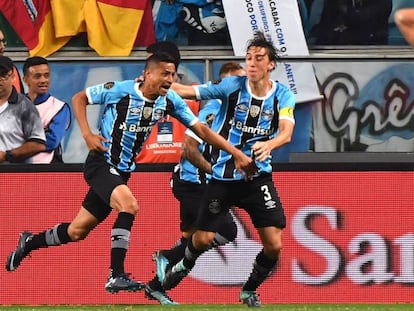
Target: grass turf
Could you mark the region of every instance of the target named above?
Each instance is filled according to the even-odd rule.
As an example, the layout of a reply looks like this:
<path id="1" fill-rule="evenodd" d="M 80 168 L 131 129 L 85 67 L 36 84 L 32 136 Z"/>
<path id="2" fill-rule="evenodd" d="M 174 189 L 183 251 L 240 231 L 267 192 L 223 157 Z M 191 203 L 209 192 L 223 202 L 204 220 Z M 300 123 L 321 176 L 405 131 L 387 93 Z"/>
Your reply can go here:
<path id="1" fill-rule="evenodd" d="M 232 311 L 252 310 L 245 305 L 182 305 L 172 306 L 150 305 L 99 305 L 91 306 L 87 305 L 65 306 L 0 306 L 0 310 L 5 311 L 71 311 L 69 310 L 83 311 L 164 311 L 168 309 L 191 311 L 217 311 L 221 310 Z M 281 304 L 279 305 L 265 305 L 259 310 L 292 311 L 399 311 L 412 310 L 414 309 L 414 305 L 410 304 Z"/>

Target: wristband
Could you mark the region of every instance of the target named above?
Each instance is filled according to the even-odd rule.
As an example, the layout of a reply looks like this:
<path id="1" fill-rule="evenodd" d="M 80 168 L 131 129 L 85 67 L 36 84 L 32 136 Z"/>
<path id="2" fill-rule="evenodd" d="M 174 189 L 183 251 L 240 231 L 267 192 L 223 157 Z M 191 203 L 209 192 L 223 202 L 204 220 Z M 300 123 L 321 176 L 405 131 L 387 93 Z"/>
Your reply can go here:
<path id="1" fill-rule="evenodd" d="M 14 161 L 14 158 L 11 150 L 8 150 L 4 153 L 6 153 L 5 159 L 7 159 L 5 160 L 11 163 Z"/>

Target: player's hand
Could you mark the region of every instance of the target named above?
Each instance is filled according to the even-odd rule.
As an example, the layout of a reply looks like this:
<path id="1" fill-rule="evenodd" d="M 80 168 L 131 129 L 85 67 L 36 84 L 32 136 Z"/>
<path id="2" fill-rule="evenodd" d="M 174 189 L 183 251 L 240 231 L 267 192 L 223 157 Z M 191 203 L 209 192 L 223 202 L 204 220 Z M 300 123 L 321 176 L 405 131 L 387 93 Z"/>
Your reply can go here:
<path id="1" fill-rule="evenodd" d="M 252 149 L 254 156 L 256 160 L 261 162 L 266 160 L 271 154 L 272 148 L 271 150 L 270 143 L 267 141 L 257 141 L 252 147 Z"/>
<path id="2" fill-rule="evenodd" d="M 108 140 L 102 136 L 100 135 L 90 134 L 84 137 L 84 138 L 87 145 L 88 149 L 92 151 L 96 151 L 101 153 L 107 150 L 107 148 L 102 145 L 102 142 L 108 142 Z"/>
<path id="3" fill-rule="evenodd" d="M 256 175 L 258 171 L 258 167 L 256 165 L 254 160 L 252 160 L 252 161 L 247 168 L 244 169 L 245 173 L 245 180 L 252 180 L 255 175 Z"/>
<path id="4" fill-rule="evenodd" d="M 251 180 L 254 174 L 255 175 L 256 174 L 258 169 L 253 159 L 247 156 L 240 151 L 240 155 L 239 156 L 234 158 L 235 160 L 235 166 L 241 175 L 242 174 L 244 173 L 246 180 Z"/>

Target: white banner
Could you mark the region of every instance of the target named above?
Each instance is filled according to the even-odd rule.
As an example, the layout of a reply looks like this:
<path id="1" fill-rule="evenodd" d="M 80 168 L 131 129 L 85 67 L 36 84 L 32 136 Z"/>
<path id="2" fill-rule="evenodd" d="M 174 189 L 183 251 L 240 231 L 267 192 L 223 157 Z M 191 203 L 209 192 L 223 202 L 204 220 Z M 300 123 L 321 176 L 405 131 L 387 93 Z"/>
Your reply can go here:
<path id="1" fill-rule="evenodd" d="M 268 38 L 271 38 L 275 46 L 280 52 L 282 56 L 308 56 L 309 54 L 303 30 L 297 2 L 297 0 L 223 0 L 223 4 L 230 34 L 235 56 L 244 56 L 246 51 L 247 41 L 252 38 L 255 32 L 259 31 L 263 31 Z M 280 62 L 275 71 L 273 71 L 271 77 L 288 86 L 295 93 L 297 103 L 311 101 L 321 98 L 314 73 L 313 66 L 311 63 L 292 63 Z"/>

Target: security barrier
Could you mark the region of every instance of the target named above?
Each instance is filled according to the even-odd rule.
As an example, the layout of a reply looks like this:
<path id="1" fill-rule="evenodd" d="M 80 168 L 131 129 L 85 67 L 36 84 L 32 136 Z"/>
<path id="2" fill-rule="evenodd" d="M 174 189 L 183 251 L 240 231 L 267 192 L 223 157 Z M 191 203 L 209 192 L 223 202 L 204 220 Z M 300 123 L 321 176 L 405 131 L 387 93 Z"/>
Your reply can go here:
<path id="1" fill-rule="evenodd" d="M 384 163 L 371 168 L 368 163 L 361 166 L 353 163 L 352 168 L 331 164 L 322 168 L 316 164 L 278 165 L 273 174 L 288 220 L 284 235 L 284 247 L 278 268 L 258 290 L 264 303 L 414 303 L 412 288 L 414 281 L 414 229 L 414 168 L 412 164 L 403 164 L 390 171 Z M 62 246 L 34 251 L 14 273 L 0 269 L 0 278 L 4 286 L 0 297 L 0 304 L 36 305 L 41 304 L 153 304 L 141 292 L 112 295 L 104 292 L 104 284 L 108 274 L 110 247 L 110 232 L 115 216 L 115 212 L 83 241 Z M 30 173 L 17 166 L 0 166 L 0 210 L 2 246 L 0 250 L 0 259 L 4 262 L 8 254 L 15 248 L 20 231 L 38 232 L 51 227 L 60 222 L 68 222 L 75 216 L 87 189 L 79 165 L 53 167 L 32 165 Z M 146 281 L 152 279 L 155 266 L 151 259 L 152 251 L 171 247 L 180 236 L 178 203 L 174 198 L 169 187 L 170 168 L 171 167 L 141 166 L 132 175 L 129 185 L 141 205 L 132 230 L 130 248 L 126 261 L 126 270 L 139 280 Z M 181 303 L 238 303 L 238 295 L 241 285 L 247 278 L 256 254 L 261 248 L 259 239 L 246 213 L 238 208 L 233 212 L 239 229 L 236 242 L 222 247 L 220 251 L 212 250 L 202 256 L 189 276 L 175 289 L 170 292 L 172 298 Z M 378 166 L 386 168 L 378 171 Z"/>

